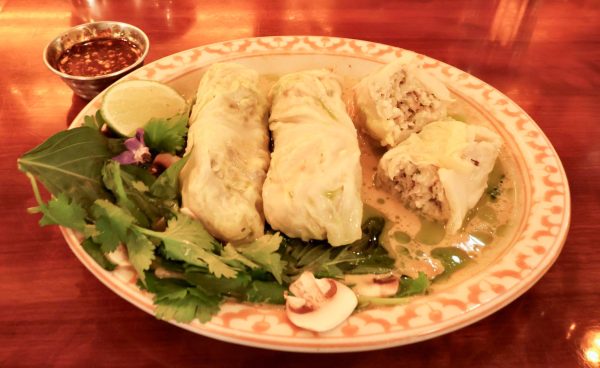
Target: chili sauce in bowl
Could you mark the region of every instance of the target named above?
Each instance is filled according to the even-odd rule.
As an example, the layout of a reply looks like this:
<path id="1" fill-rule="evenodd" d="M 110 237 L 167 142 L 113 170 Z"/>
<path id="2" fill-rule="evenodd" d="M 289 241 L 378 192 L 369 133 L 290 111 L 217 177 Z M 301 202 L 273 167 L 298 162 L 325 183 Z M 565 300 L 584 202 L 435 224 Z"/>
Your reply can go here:
<path id="1" fill-rule="evenodd" d="M 149 49 L 149 41 L 145 33 L 138 28 L 122 22 L 103 21 L 78 25 L 61 34 L 48 44 L 44 52 L 44 61 L 46 65 L 53 73 L 58 75 L 76 94 L 85 99 L 91 99 L 107 87 L 128 73 L 142 66 Z"/>
<path id="2" fill-rule="evenodd" d="M 113 73 L 123 69 L 135 63 L 141 55 L 141 48 L 129 40 L 116 38 L 100 38 L 78 43 L 66 50 L 60 55 L 58 63 L 58 70 L 64 73 L 75 76 L 89 76 L 87 77 L 99 76 Z"/>

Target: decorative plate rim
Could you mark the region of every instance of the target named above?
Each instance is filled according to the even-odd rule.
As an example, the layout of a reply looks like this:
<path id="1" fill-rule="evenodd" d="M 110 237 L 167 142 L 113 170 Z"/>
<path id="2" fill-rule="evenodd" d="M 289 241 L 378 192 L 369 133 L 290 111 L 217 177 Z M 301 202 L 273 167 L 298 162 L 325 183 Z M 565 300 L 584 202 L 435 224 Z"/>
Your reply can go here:
<path id="1" fill-rule="evenodd" d="M 322 36 L 269 36 L 219 42 L 182 51 L 157 60 L 133 72 L 123 79 L 149 79 L 168 81 L 214 62 L 263 55 L 293 55 L 312 54 L 357 58 L 383 63 L 398 57 L 416 58 L 431 72 L 447 84 L 451 90 L 482 111 L 512 147 L 511 153 L 516 154 L 526 186 L 524 200 L 531 202 L 520 228 L 515 230 L 517 239 L 511 242 L 503 256 L 469 280 L 430 296 L 415 299 L 409 304 L 395 307 L 370 309 L 357 313 L 333 332 L 320 334 L 299 330 L 288 322 L 282 308 L 227 302 L 217 316 L 209 323 L 201 324 L 197 321 L 187 324 L 168 321 L 190 331 L 223 341 L 276 350 L 304 352 L 335 352 L 372 350 L 402 345 L 424 340 L 448 333 L 476 322 L 509 304 L 533 286 L 548 270 L 556 260 L 566 240 L 570 224 L 571 204 L 568 182 L 562 163 L 552 145 L 539 126 L 515 103 L 496 89 L 468 73 L 432 58 L 393 46 L 353 39 Z M 60 228 L 72 251 L 88 270 L 110 289 L 145 312 L 153 314 L 151 295 L 135 287 L 135 272 L 126 264 L 117 268 L 117 272 L 107 272 L 96 264 L 80 245 L 77 235 L 69 229 Z M 83 120 L 83 116 L 98 109 L 103 92 L 87 104 L 72 122 L 71 126 L 78 126 Z"/>

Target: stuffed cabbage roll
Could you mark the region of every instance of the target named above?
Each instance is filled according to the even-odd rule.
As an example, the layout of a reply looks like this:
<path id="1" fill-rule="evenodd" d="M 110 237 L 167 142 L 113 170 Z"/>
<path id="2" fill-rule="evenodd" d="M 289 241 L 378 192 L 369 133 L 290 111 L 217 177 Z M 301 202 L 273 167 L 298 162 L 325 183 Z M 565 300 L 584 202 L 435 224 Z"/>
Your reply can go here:
<path id="1" fill-rule="evenodd" d="M 256 71 L 237 64 L 225 63 L 212 65 L 202 77 L 192 111 L 186 153 L 189 157 L 180 175 L 182 186 L 182 205 L 199 219 L 210 233 L 219 239 L 229 242 L 241 242 L 253 240 L 264 234 L 264 217 L 262 211 L 261 191 L 269 162 L 268 131 L 266 115 L 267 109 L 266 96 L 259 92 L 259 76 Z"/>
<path id="2" fill-rule="evenodd" d="M 406 140 L 384 154 L 378 165 L 377 182 L 387 187 L 409 207 L 417 210 L 425 217 L 445 223 L 447 232 L 454 233 L 461 228 L 466 213 L 475 206 L 486 188 L 488 175 L 492 170 L 502 145 L 500 137 L 491 130 L 481 126 L 468 125 L 454 120 L 445 120 L 427 124 L 420 133 L 412 135 Z"/>
<path id="3" fill-rule="evenodd" d="M 275 84 L 270 93 L 272 104 L 269 126 L 274 142 L 274 151 L 271 158 L 271 163 L 263 189 L 264 210 L 266 218 L 271 226 L 289 236 L 304 239 L 327 239 L 332 246 L 348 244 L 360 238 L 363 206 L 360 195 L 362 179 L 359 159 L 360 153 L 356 130 L 342 100 L 342 88 L 339 79 L 332 73 L 325 70 L 313 70 L 285 75 Z"/>
<path id="4" fill-rule="evenodd" d="M 419 131 L 428 123 L 444 118 L 446 114 L 447 107 L 452 101 L 449 91 L 444 84 L 428 73 L 415 63 L 405 64 L 403 60 L 398 59 L 361 80 L 354 88 L 355 103 L 358 113 L 358 120 L 370 136 L 380 142 L 382 146 L 394 147 L 415 132 Z"/>

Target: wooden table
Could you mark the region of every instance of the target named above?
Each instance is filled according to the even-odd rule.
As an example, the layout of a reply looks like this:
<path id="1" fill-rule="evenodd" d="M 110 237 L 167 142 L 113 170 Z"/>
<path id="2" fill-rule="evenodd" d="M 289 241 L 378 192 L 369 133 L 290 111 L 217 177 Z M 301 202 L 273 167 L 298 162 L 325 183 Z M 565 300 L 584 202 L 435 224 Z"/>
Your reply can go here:
<path id="1" fill-rule="evenodd" d="M 572 367 L 585 364 L 585 339 L 591 333 L 600 333 L 600 250 L 598 242 L 600 201 L 600 8 L 597 1 L 537 1 L 533 0 L 392 2 L 388 1 L 320 1 L 313 4 L 290 2 L 175 1 L 0 0 L 0 118 L 1 231 L 4 235 L 0 255 L 0 366 L 215 366 L 232 367 L 289 365 L 298 367 L 331 366 L 424 367 L 454 366 L 519 367 Z M 490 83 L 522 106 L 546 132 L 561 158 L 570 182 L 573 205 L 571 230 L 559 260 L 530 291 L 500 311 L 471 326 L 433 340 L 398 348 L 355 354 L 316 355 L 283 353 L 234 345 L 195 335 L 170 325 L 140 311 L 102 285 L 73 257 L 57 227 L 37 227 L 38 216 L 27 215 L 26 208 L 35 205 L 27 178 L 16 170 L 17 157 L 55 132 L 64 129 L 85 104 L 43 66 L 41 55 L 44 47 L 55 35 L 75 24 L 105 19 L 124 21 L 146 29 L 152 44 L 148 62 L 178 51 L 213 42 L 251 36 L 304 34 L 341 36 L 380 42 L 413 50 L 452 64 Z"/>

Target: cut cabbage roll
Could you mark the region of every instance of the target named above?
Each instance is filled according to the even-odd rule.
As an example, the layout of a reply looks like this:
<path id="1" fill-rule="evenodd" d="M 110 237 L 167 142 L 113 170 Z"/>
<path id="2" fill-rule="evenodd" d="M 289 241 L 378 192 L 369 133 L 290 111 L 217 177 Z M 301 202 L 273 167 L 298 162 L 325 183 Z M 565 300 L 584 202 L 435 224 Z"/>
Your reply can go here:
<path id="1" fill-rule="evenodd" d="M 481 126 L 468 125 L 454 120 L 444 120 L 427 124 L 420 133 L 412 135 L 406 140 L 384 154 L 378 165 L 377 182 L 385 186 L 401 199 L 405 205 L 420 212 L 424 217 L 446 223 L 446 232 L 454 233 L 461 228 L 466 213 L 475 206 L 486 188 L 488 175 L 492 170 L 502 145 L 501 138 L 491 130 Z"/>
<path id="2" fill-rule="evenodd" d="M 306 240 L 315 239 L 326 239 L 333 246 L 348 244 L 360 238 L 363 206 L 360 195 L 362 179 L 360 163 L 360 153 L 356 130 L 342 100 L 342 89 L 338 76 L 325 70 L 313 70 L 285 75 L 275 84 L 270 93 L 272 104 L 269 126 L 274 142 L 274 151 L 271 158 L 271 163 L 263 189 L 263 195 L 265 216 L 271 227 L 288 235 Z"/>
<path id="3" fill-rule="evenodd" d="M 447 107 L 452 101 L 450 93 L 444 84 L 414 63 L 406 64 L 400 58 L 384 67 L 361 80 L 354 88 L 355 103 L 358 113 L 358 119 L 368 134 L 383 146 L 394 147 L 414 133 L 420 131 L 426 124 L 447 117 Z"/>
<path id="4" fill-rule="evenodd" d="M 264 234 L 264 217 L 262 211 L 261 191 L 269 162 L 269 147 L 268 128 L 266 116 L 267 108 L 266 96 L 259 92 L 259 76 L 256 71 L 237 64 L 223 63 L 212 65 L 203 76 L 200 83 L 190 119 L 190 125 L 186 155 L 190 156 L 180 175 L 182 186 L 182 205 L 198 219 L 213 236 L 224 241 L 236 243 L 254 240 Z"/>

